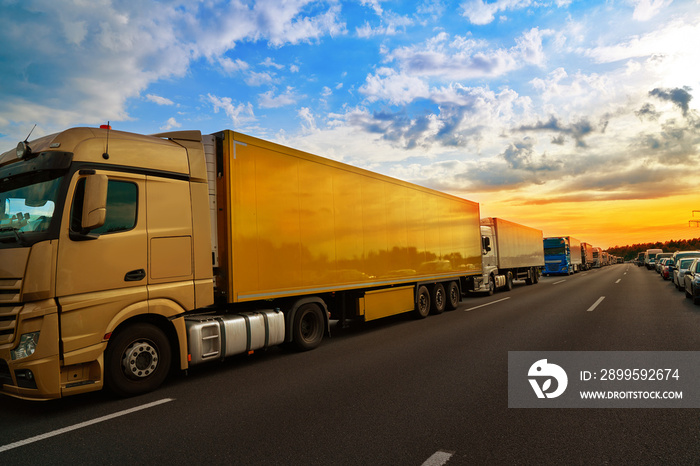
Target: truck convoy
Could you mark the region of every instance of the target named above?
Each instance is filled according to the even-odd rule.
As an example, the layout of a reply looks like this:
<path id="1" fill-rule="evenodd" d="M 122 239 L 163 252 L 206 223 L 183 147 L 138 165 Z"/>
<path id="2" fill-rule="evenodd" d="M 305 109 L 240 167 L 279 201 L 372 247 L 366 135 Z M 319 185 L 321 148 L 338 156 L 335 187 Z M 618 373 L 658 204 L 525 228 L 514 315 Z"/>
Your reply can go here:
<path id="1" fill-rule="evenodd" d="M 567 236 L 562 237 L 548 237 L 543 240 L 545 260 L 545 268 L 544 275 L 557 274 L 565 274 L 570 275 L 582 269 L 582 261 L 581 242 L 573 237 Z"/>
<path id="2" fill-rule="evenodd" d="M 211 135 L 187 131 L 144 136 L 104 128 L 75 128 L 20 144 L 0 158 L 0 393 L 27 399 L 49 399 L 107 388 L 124 397 L 158 388 L 173 366 L 183 370 L 198 364 L 287 342 L 303 350 L 316 348 L 329 330 L 329 320 L 361 319 L 367 321 L 409 311 L 421 318 L 457 307 L 463 292 L 499 284 L 509 286 L 515 278 L 537 282 L 536 267 L 543 265 L 541 231 L 539 235 L 539 257 L 529 242 L 523 250 L 509 235 L 514 224 L 495 220 L 482 243 L 479 204 L 228 130 Z M 487 274 L 482 263 L 482 250 L 490 271 L 492 256 L 499 271 Z"/>
<path id="3" fill-rule="evenodd" d="M 525 280 L 528 285 L 535 284 L 539 282 L 539 271 L 544 265 L 543 239 L 542 231 L 502 219 L 489 217 L 481 219 L 482 251 L 482 275 L 470 277 L 470 291 L 494 293 L 499 288 L 512 289 L 514 280 Z"/>

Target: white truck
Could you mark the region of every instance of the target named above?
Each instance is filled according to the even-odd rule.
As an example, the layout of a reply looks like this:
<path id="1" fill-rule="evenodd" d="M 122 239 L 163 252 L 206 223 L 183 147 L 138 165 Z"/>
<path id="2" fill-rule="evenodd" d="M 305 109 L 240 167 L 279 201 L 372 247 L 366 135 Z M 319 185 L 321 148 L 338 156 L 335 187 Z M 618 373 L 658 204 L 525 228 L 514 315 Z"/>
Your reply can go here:
<path id="1" fill-rule="evenodd" d="M 538 283 L 540 270 L 545 265 L 542 231 L 513 222 L 498 218 L 487 217 L 481 219 L 482 251 L 482 275 L 470 277 L 472 292 L 487 292 L 490 296 L 499 288 L 512 289 L 514 280 L 525 280 L 528 285 Z"/>

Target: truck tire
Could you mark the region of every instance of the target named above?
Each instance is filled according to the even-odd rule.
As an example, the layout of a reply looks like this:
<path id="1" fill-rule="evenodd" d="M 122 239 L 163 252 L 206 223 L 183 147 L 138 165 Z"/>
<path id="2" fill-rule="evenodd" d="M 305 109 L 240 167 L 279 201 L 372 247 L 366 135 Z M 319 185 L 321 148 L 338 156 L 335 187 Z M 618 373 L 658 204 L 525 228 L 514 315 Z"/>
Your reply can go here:
<path id="1" fill-rule="evenodd" d="M 489 296 L 492 296 L 495 292 L 496 290 L 496 286 L 495 279 L 493 275 L 490 275 L 489 278 L 489 287 L 487 292 Z"/>
<path id="2" fill-rule="evenodd" d="M 105 382 L 108 389 L 117 396 L 124 397 L 132 396 L 153 391 L 161 385 L 169 373 L 172 359 L 171 346 L 168 338 L 162 330 L 154 325 L 146 323 L 136 323 L 121 330 L 110 339 L 105 355 Z"/>
<path id="3" fill-rule="evenodd" d="M 447 298 L 443 284 L 438 283 L 432 287 L 431 300 L 431 313 L 436 315 L 444 312 L 446 305 Z"/>
<path id="4" fill-rule="evenodd" d="M 446 306 L 448 310 L 454 310 L 458 307 L 460 300 L 460 290 L 458 284 L 455 282 L 450 282 L 447 287 L 447 301 Z"/>
<path id="5" fill-rule="evenodd" d="M 417 318 L 421 319 L 427 317 L 429 313 L 431 308 L 430 300 L 430 294 L 425 286 L 419 286 L 417 293 L 414 314 Z"/>
<path id="6" fill-rule="evenodd" d="M 307 303 L 298 308 L 294 317 L 292 332 L 292 340 L 297 350 L 306 351 L 319 347 L 324 335 L 324 319 L 322 309 L 315 303 Z"/>
<path id="7" fill-rule="evenodd" d="M 529 269 L 528 273 L 528 277 L 526 280 L 526 284 L 528 285 L 532 285 L 538 283 L 539 279 L 537 269 L 533 267 Z"/>
<path id="8" fill-rule="evenodd" d="M 512 272 L 509 271 L 506 276 L 506 286 L 505 286 L 507 291 L 511 291 L 513 288 L 513 276 Z"/>

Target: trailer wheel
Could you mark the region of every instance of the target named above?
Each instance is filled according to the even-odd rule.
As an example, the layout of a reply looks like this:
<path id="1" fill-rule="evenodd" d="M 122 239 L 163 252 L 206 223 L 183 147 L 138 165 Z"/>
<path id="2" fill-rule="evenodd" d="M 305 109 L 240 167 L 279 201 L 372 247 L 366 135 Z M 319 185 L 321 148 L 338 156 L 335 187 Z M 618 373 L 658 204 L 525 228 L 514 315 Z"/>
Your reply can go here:
<path id="1" fill-rule="evenodd" d="M 445 292 L 444 286 L 439 283 L 434 285 L 432 289 L 431 302 L 431 314 L 440 314 L 445 311 L 447 298 Z"/>
<path id="2" fill-rule="evenodd" d="M 319 346 L 324 336 L 324 319 L 322 310 L 316 303 L 308 303 L 300 306 L 294 317 L 293 328 L 292 327 L 294 345 L 300 350 L 305 351 L 313 349 Z"/>
<path id="3" fill-rule="evenodd" d="M 512 272 L 509 271 L 506 276 L 506 289 L 507 291 L 511 291 L 513 288 L 513 276 Z"/>
<path id="4" fill-rule="evenodd" d="M 162 330 L 152 324 L 144 323 L 137 323 L 124 328 L 110 340 L 105 355 L 105 381 L 107 388 L 117 396 L 125 397 L 150 392 L 159 387 L 168 375 L 172 359 L 170 342 Z"/>
<path id="5" fill-rule="evenodd" d="M 446 305 L 448 310 L 454 310 L 458 307 L 460 299 L 460 292 L 459 287 L 456 282 L 449 282 L 447 289 L 447 301 Z"/>
<path id="6" fill-rule="evenodd" d="M 425 286 L 420 286 L 418 289 L 416 302 L 415 304 L 414 315 L 418 318 L 423 318 L 427 317 L 430 311 L 431 306 L 430 301 L 430 294 L 428 290 Z"/>
<path id="7" fill-rule="evenodd" d="M 526 284 L 528 285 L 532 285 L 537 283 L 538 281 L 538 276 L 537 269 L 533 267 L 529 269 L 528 273 L 528 277 L 526 280 Z"/>
<path id="8" fill-rule="evenodd" d="M 537 268 L 533 267 L 532 269 L 533 273 L 533 283 L 536 284 L 539 282 L 539 276 L 540 278 L 539 272 Z"/>

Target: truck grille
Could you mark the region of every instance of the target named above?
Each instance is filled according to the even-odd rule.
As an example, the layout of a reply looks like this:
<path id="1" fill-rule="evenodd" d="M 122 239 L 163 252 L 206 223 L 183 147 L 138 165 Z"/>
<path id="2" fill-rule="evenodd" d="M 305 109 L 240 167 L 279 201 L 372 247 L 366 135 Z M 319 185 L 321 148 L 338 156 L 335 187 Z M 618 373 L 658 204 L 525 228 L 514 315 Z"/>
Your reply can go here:
<path id="1" fill-rule="evenodd" d="M 22 307 L 20 300 L 20 294 L 22 283 L 22 279 L 4 279 L 0 281 L 0 344 L 7 343 L 13 341 L 19 313 Z"/>

